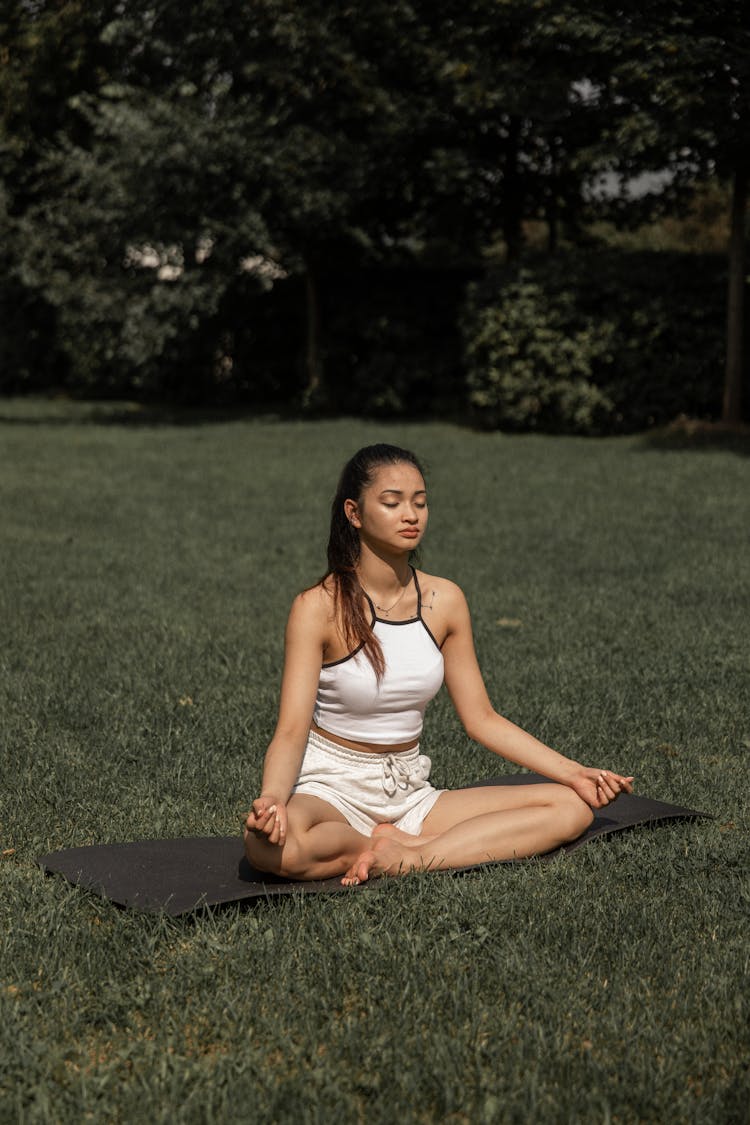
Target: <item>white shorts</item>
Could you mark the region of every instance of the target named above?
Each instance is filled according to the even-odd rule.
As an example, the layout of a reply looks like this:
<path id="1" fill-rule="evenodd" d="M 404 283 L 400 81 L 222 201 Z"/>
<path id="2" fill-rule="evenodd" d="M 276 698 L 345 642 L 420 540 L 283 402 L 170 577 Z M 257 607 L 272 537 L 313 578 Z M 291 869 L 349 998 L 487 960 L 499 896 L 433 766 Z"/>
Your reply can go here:
<path id="1" fill-rule="evenodd" d="M 368 838 L 377 824 L 390 823 L 406 832 L 418 835 L 425 818 L 443 791 L 433 787 L 428 780 L 431 766 L 430 757 L 420 754 L 418 745 L 410 750 L 387 753 L 374 753 L 349 750 L 311 730 L 297 781 L 291 793 L 313 795 L 325 801 L 341 812 L 351 826 Z"/>

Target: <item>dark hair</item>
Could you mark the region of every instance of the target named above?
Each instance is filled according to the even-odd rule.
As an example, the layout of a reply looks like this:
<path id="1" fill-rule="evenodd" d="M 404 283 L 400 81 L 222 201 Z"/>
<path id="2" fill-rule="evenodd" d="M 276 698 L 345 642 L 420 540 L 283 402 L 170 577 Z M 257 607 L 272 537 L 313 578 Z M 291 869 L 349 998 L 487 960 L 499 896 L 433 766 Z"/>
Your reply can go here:
<path id="1" fill-rule="evenodd" d="M 320 583 L 332 578 L 334 613 L 340 608 L 344 637 L 349 651 L 362 648 L 380 680 L 385 668 L 382 650 L 363 607 L 363 591 L 357 576 L 356 567 L 360 553 L 360 537 L 345 515 L 344 503 L 347 498 L 359 501 L 364 490 L 372 483 L 377 469 L 384 465 L 407 463 L 415 467 L 424 478 L 424 471 L 414 452 L 389 444 L 381 443 L 361 448 L 343 467 L 332 504 L 330 530 L 327 551 L 328 568 Z"/>

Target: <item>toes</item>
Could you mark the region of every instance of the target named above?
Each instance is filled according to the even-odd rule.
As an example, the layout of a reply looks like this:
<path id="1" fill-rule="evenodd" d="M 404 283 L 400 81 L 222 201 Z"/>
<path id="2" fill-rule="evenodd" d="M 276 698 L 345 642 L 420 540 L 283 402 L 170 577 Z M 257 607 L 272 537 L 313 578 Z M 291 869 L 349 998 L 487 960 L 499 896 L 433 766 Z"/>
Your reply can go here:
<path id="1" fill-rule="evenodd" d="M 348 871 L 342 879 L 342 884 L 348 886 L 355 886 L 367 881 L 369 878 L 370 870 L 375 860 L 375 856 L 373 852 L 367 852 L 360 856 Z"/>

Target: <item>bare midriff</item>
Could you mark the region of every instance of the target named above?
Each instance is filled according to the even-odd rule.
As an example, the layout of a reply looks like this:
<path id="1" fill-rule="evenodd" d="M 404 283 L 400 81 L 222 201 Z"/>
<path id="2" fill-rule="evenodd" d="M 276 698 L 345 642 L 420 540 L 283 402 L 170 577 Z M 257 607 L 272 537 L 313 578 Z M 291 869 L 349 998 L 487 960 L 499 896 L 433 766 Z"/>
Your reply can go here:
<path id="1" fill-rule="evenodd" d="M 379 753 L 386 754 L 414 749 L 419 743 L 419 739 L 415 739 L 407 742 L 386 745 L 353 741 L 334 734 L 326 730 L 313 721 L 311 725 L 311 730 L 334 743 L 355 751 L 360 751 L 368 753 Z"/>

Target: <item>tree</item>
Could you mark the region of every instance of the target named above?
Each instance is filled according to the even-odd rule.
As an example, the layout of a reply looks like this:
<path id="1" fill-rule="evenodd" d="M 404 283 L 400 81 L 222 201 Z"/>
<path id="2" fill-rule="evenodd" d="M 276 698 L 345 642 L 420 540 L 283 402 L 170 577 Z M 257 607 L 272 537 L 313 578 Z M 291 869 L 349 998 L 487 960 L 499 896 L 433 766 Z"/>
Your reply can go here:
<path id="1" fill-rule="evenodd" d="M 40 179 L 39 168 L 45 148 L 60 131 L 82 141 L 83 124 L 70 102 L 83 91 L 93 91 L 106 80 L 114 61 L 99 34 L 110 18 L 115 5 L 102 0 L 84 4 L 78 0 L 56 3 L 45 0 L 7 0 L 0 12 L 0 220 L 6 262 L 0 286 L 0 351 L 3 388 L 23 389 L 57 379 L 62 358 L 58 347 L 55 311 L 40 288 L 33 285 L 24 268 L 27 238 L 20 221 L 36 199 L 58 195 L 63 187 Z"/>
<path id="2" fill-rule="evenodd" d="M 609 163 L 624 175 L 649 169 L 670 172 L 672 179 L 669 197 L 700 180 L 717 176 L 732 183 L 731 230 L 728 261 L 727 337 L 722 419 L 727 424 L 738 424 L 742 419 L 744 301 L 745 297 L 745 236 L 750 158 L 747 133 L 750 126 L 750 13 L 742 0 L 719 0 L 711 3 L 689 0 L 677 4 L 662 0 L 633 0 L 620 6 L 614 16 L 621 28 L 620 42 L 614 49 L 607 96 L 620 107 L 605 143 L 610 151 Z"/>
<path id="3" fill-rule="evenodd" d="M 87 348 L 90 370 L 112 375 L 118 358 L 141 368 L 197 322 L 203 327 L 236 283 L 243 263 L 255 262 L 258 285 L 272 282 L 274 271 L 304 275 L 308 315 L 308 394 L 314 395 L 321 380 L 318 315 L 320 273 L 341 261 L 377 255 L 387 221 L 375 205 L 390 152 L 396 151 L 388 123 L 404 124 L 393 103 L 399 98 L 378 84 L 378 67 L 351 48 L 356 23 L 323 2 L 300 8 L 287 0 L 256 0 L 239 11 L 218 0 L 192 4 L 193 28 L 186 33 L 184 7 L 170 2 L 156 9 L 143 2 L 114 7 L 98 34 L 117 61 L 116 79 L 71 96 L 67 105 L 76 122 L 62 126 L 35 165 L 34 188 L 22 216 L 27 281 L 42 290 L 71 330 L 78 323 L 85 338 L 94 323 L 98 348 Z M 69 350 L 78 355 L 82 338 L 73 331 Z"/>
<path id="4" fill-rule="evenodd" d="M 747 173 L 738 139 L 746 114 L 743 39 L 730 43 L 707 5 L 624 0 L 617 11 L 603 11 L 575 0 L 444 0 L 381 0 L 337 6 L 322 0 L 252 0 L 238 7 L 228 0 L 63 2 L 15 0 L 0 18 L 10 51 L 0 74 L 5 213 L 0 218 L 13 251 L 12 292 L 31 294 L 55 314 L 56 330 L 79 384 L 99 389 L 207 393 L 231 361 L 238 310 L 253 309 L 252 297 L 282 277 L 297 278 L 306 324 L 306 395 L 311 402 L 325 393 L 325 336 L 320 311 L 333 292 L 332 274 L 395 263 L 481 263 L 483 252 L 501 236 L 511 261 L 521 256 L 525 220 L 544 219 L 553 251 L 561 222 L 574 232 L 589 208 L 586 187 L 600 166 L 616 167 L 624 175 L 645 168 L 672 168 L 675 184 L 717 170 L 733 170 L 737 216 L 744 208 Z M 741 18 L 741 6 L 722 0 L 722 6 Z"/>
<path id="5" fill-rule="evenodd" d="M 539 0 L 534 5 L 518 0 L 474 0 L 433 11 L 432 52 L 441 56 L 440 65 L 435 67 L 437 103 L 445 107 L 443 116 L 452 145 L 460 149 L 467 172 L 464 203 L 485 244 L 499 231 L 502 235 L 509 260 L 518 260 L 522 251 L 524 219 L 543 218 L 548 224 L 550 249 L 555 250 L 560 219 L 575 229 L 585 208 L 585 184 L 592 172 L 597 143 L 607 122 L 607 103 L 586 97 L 587 87 L 602 69 L 601 22 L 590 15 L 586 5 Z"/>

